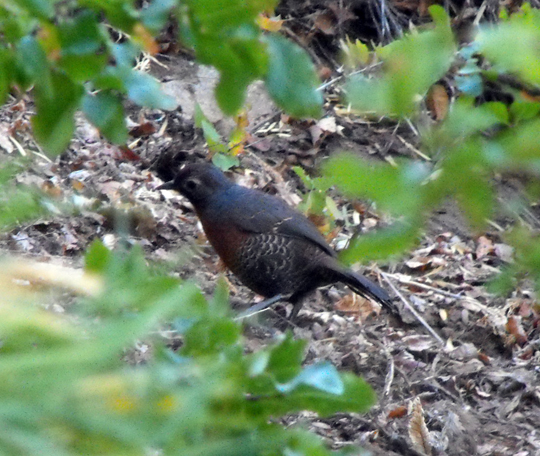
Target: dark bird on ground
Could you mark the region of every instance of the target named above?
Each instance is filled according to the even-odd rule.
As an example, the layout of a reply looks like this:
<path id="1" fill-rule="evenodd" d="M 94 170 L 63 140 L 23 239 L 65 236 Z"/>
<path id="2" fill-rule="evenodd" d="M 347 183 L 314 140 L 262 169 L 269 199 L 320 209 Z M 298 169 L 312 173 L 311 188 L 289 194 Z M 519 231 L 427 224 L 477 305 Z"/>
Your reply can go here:
<path id="1" fill-rule="evenodd" d="M 249 288 L 267 299 L 264 306 L 279 300 L 286 300 L 294 305 L 290 316 L 293 320 L 302 306 L 303 298 L 316 288 L 338 282 L 344 283 L 359 295 L 372 298 L 392 310 L 391 299 L 385 290 L 361 275 L 345 267 L 338 262 L 335 253 L 311 221 L 277 197 L 233 183 L 216 167 L 208 163 L 183 164 L 174 180 L 161 185 L 158 189 L 176 190 L 191 202 L 201 222 L 208 239 L 227 267 Z"/>

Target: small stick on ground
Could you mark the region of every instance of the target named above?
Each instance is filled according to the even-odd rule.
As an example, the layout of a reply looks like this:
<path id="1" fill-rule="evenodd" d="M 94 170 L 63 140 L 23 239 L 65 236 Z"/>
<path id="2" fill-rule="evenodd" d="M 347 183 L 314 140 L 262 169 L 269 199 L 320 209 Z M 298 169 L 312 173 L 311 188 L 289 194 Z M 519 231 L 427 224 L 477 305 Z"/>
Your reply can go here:
<path id="1" fill-rule="evenodd" d="M 399 297 L 405 306 L 414 316 L 439 343 L 442 346 L 446 345 L 444 341 L 435 331 L 423 318 L 413 307 L 403 295 L 399 291 L 390 279 L 389 275 L 381 271 L 382 276 L 392 289 L 397 296 Z"/>

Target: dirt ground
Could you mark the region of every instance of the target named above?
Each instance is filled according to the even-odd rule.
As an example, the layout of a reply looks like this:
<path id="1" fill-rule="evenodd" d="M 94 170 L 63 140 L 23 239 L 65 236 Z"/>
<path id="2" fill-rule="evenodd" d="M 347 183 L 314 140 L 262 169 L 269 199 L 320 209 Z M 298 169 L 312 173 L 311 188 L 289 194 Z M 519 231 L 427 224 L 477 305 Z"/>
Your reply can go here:
<path id="1" fill-rule="evenodd" d="M 425 233 L 414 251 L 387 264 L 365 265 L 362 271 L 394 295 L 402 317 L 398 320 L 368 301 L 352 296 L 345 287 L 320 289 L 306 301 L 294 331 L 295 337 L 309 340 L 306 363 L 327 359 L 340 369 L 361 375 L 375 388 L 380 401 L 367 415 L 341 414 L 325 420 L 308 413 L 283 418 L 284 426 L 303 425 L 324 437 L 333 449 L 353 444 L 369 449 L 373 455 L 472 455 L 529 456 L 540 455 L 540 335 L 535 293 L 526 283 L 504 298 L 491 295 L 484 286 L 513 256 L 501 236 L 509 221 L 502 214 L 485 233 L 471 233 L 451 200 L 427 222 Z M 193 211 L 182 196 L 154 190 L 181 162 L 208 158 L 204 140 L 192 120 L 195 101 L 224 135 L 234 126 L 213 104 L 211 89 L 217 75 L 179 53 L 166 56 L 153 70 L 178 102 L 178 109 L 171 112 L 130 108 L 131 143 L 127 149 L 110 145 L 81 117 L 75 137 L 69 149 L 54 161 L 43 155 L 28 133 L 32 106 L 28 99 L 14 100 L 0 110 L 0 132 L 7 133 L 15 123 L 22 150 L 1 141 L 0 156 L 5 159 L 25 152 L 33 157 L 31 167 L 17 178 L 20 184 L 34 185 L 48 192 L 53 203 L 70 209 L 71 215 L 51 216 L 37 222 L 16 227 L 0 236 L 0 249 L 44 261 L 81 265 L 83 251 L 96 237 L 113 247 L 118 240 L 115 222 L 121 212 L 129 223 L 129 241 L 143 247 L 150 261 L 175 260 L 180 277 L 194 279 L 210 295 L 222 270 L 217 257 L 205 240 Z M 425 159 L 418 151 L 418 136 L 408 123 L 396 124 L 386 120 L 373 121 L 346 115 L 331 87 L 328 91 L 325 120 L 311 123 L 289 121 L 270 103 L 258 85 L 250 90 L 249 144 L 241 158 L 241 168 L 231 175 L 240 183 L 277 194 L 295 206 L 306 189 L 291 167 L 299 165 L 313 176 L 323 159 L 344 149 L 372 160 Z M 355 230 L 364 233 L 392 222 L 365 202 L 349 202 L 337 193 L 331 195 L 345 217 L 337 222 L 332 243 L 342 249 Z M 286 305 L 281 304 L 246 322 L 245 335 L 249 351 L 265 345 L 285 329 Z M 232 305 L 240 310 L 258 298 L 229 274 Z M 519 198 L 519 181 L 499 181 L 501 198 Z M 427 322 L 424 327 L 405 305 L 409 305 Z"/>

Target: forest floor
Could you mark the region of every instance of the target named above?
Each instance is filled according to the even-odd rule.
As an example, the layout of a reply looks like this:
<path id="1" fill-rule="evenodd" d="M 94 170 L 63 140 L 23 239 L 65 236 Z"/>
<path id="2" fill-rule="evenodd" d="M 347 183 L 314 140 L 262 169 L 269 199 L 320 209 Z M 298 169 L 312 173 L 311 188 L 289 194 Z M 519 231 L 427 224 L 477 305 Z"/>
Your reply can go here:
<path id="1" fill-rule="evenodd" d="M 390 263 L 364 265 L 363 273 L 392 293 L 403 317 L 397 320 L 373 303 L 352 295 L 348 289 L 339 286 L 319 290 L 307 299 L 293 330 L 295 337 L 307 340 L 306 364 L 328 359 L 339 369 L 362 375 L 378 393 L 378 403 L 367 415 L 341 414 L 325 420 L 307 412 L 282 419 L 285 426 L 302 425 L 323 436 L 333 449 L 353 444 L 369 449 L 373 455 L 472 455 L 529 456 L 540 455 L 540 316 L 532 285 L 524 282 L 507 297 L 491 295 L 485 286 L 512 258 L 512 250 L 504 241 L 504 232 L 513 222 L 509 214 L 500 214 L 483 233 L 471 233 L 453 201 L 449 201 L 427 220 L 424 234 L 413 251 Z M 224 273 L 215 253 L 206 241 L 193 211 L 182 196 L 154 190 L 181 162 L 208 159 L 204 138 L 192 121 L 196 102 L 225 137 L 235 124 L 222 116 L 212 100 L 212 88 L 217 79 L 214 71 L 200 66 L 182 52 L 170 52 L 153 65 L 153 73 L 163 81 L 165 90 L 178 100 L 178 110 L 167 112 L 130 107 L 129 124 L 132 142 L 125 149 L 110 145 L 81 117 L 70 149 L 53 161 L 41 153 L 29 134 L 29 121 L 33 108 L 28 99 L 14 100 L 0 110 L 0 137 L 16 133 L 21 148 L 8 141 L 0 141 L 0 157 L 5 158 L 25 153 L 33 157 L 29 169 L 17 177 L 18 183 L 38 186 L 59 204 L 78 208 L 75 214 L 54 216 L 16 227 L 0 237 L 0 249 L 42 261 L 82 266 L 82 255 L 93 239 L 99 238 L 112 248 L 119 239 L 114 223 L 119 210 L 129 217 L 129 241 L 142 246 L 149 261 L 176 261 L 176 274 L 196 281 L 211 296 L 218 276 Z M 248 101 L 249 139 L 237 171 L 229 174 L 240 183 L 277 194 L 295 206 L 308 191 L 292 167 L 301 166 L 312 176 L 326 157 L 346 150 L 366 159 L 391 162 L 404 159 L 432 162 L 420 150 L 418 134 L 412 124 L 352 116 L 339 102 L 339 83 L 326 88 L 325 117 L 320 121 L 298 122 L 280 114 L 257 84 L 251 89 Z M 340 214 L 328 240 L 340 250 L 353 235 L 388 225 L 392 220 L 365 202 L 349 202 L 337 193 L 330 194 Z M 245 337 L 249 351 L 270 343 L 285 330 L 286 304 L 280 304 L 245 322 Z M 236 310 L 248 306 L 258 298 L 227 273 L 231 286 L 231 301 Z M 523 201 L 518 178 L 496 181 L 501 202 Z M 317 10 L 318 28 L 344 24 L 346 10 L 335 7 Z M 537 207 L 528 205 L 529 225 L 540 228 Z M 404 300 L 425 320 L 429 330 L 407 309 Z M 338 38 L 327 31 L 323 34 L 331 43 Z"/>

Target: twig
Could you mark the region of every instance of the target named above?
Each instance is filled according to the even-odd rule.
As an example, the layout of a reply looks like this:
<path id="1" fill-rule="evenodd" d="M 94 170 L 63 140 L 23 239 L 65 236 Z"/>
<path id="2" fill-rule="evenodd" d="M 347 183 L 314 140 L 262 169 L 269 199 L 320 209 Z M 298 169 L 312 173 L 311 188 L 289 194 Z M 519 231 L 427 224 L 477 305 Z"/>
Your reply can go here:
<path id="1" fill-rule="evenodd" d="M 384 347 L 384 352 L 388 360 L 388 370 L 387 374 L 385 378 L 385 383 L 384 387 L 383 392 L 384 397 L 388 397 L 390 394 L 391 385 L 392 385 L 394 378 L 394 361 L 392 355 L 391 355 L 386 347 Z"/>
<path id="2" fill-rule="evenodd" d="M 488 2 L 489 1 L 485 0 L 480 7 L 473 22 L 474 27 L 478 27 L 479 24 L 484 14 L 488 4 Z"/>
<path id="3" fill-rule="evenodd" d="M 456 299 L 464 299 L 465 297 L 461 295 L 453 293 L 448 292 L 444 290 L 441 290 L 436 288 L 419 282 L 406 280 L 402 278 L 396 274 L 385 273 L 386 275 L 397 280 L 403 284 L 416 286 L 427 290 L 432 291 L 438 294 Z"/>
<path id="4" fill-rule="evenodd" d="M 24 149 L 20 143 L 13 137 L 10 135 L 9 134 L 8 139 L 14 144 L 21 155 L 26 157 L 27 155 L 26 151 Z"/>
<path id="5" fill-rule="evenodd" d="M 274 113 L 267 116 L 266 118 L 259 122 L 254 126 L 248 129 L 248 133 L 249 132 L 253 134 L 256 134 L 259 129 L 267 123 L 272 121 L 280 116 L 282 112 L 280 111 L 279 111 Z"/>
<path id="6" fill-rule="evenodd" d="M 414 316 L 426 329 L 439 343 L 442 347 L 446 343 L 412 306 L 400 292 L 390 279 L 390 277 L 385 273 L 381 271 L 381 275 L 390 286 L 394 292 L 401 300 L 405 306 Z"/>
<path id="7" fill-rule="evenodd" d="M 432 159 L 428 156 L 423 153 L 408 142 L 405 139 L 398 135 L 396 135 L 399 140 L 410 150 L 414 153 L 416 154 L 423 159 L 427 161 L 432 161 Z"/>

